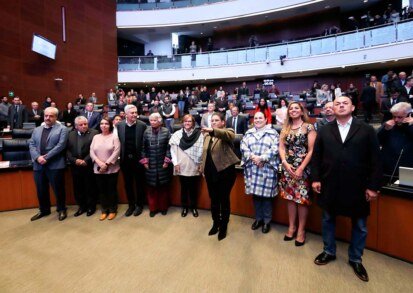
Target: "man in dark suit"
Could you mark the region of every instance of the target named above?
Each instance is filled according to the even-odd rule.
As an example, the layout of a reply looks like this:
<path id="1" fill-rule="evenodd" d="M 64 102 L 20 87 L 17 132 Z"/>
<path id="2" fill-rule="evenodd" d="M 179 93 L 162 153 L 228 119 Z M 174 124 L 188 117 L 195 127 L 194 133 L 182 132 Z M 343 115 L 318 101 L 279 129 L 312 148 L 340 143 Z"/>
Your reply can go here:
<path id="1" fill-rule="evenodd" d="M 409 76 L 406 80 L 406 82 L 404 86 L 400 88 L 400 95 L 403 99 L 404 98 L 413 105 L 413 77 Z"/>
<path id="2" fill-rule="evenodd" d="M 51 213 L 51 209 L 49 189 L 49 183 L 52 188 L 56 197 L 56 202 L 59 221 L 63 221 L 67 216 L 65 201 L 65 189 L 64 178 L 65 158 L 64 151 L 67 143 L 68 129 L 63 125 L 57 122 L 58 112 L 57 108 L 49 107 L 44 110 L 44 119 L 45 125 L 35 128 L 29 143 L 30 154 L 33 162 L 34 177 L 40 209 L 39 213 L 32 217 L 31 221 L 37 220 Z"/>
<path id="3" fill-rule="evenodd" d="M 22 103 L 19 97 L 15 96 L 13 99 L 13 103 L 9 108 L 8 118 L 9 120 L 8 122 L 10 126 L 10 129 L 15 129 L 13 128 L 19 129 L 23 128 L 23 124 L 24 122 L 28 122 L 28 113 L 26 108 Z"/>
<path id="4" fill-rule="evenodd" d="M 363 106 L 364 114 L 364 119 L 367 123 L 371 121 L 372 117 L 372 113 L 375 107 L 376 103 L 376 88 L 373 87 L 370 83 L 371 82 L 366 82 L 365 86 L 362 91 L 360 100 L 361 100 Z"/>
<path id="5" fill-rule="evenodd" d="M 97 130 L 88 128 L 88 122 L 86 118 L 82 116 L 77 116 L 74 121 L 75 130 L 69 133 L 66 156 L 71 166 L 71 171 L 72 175 L 75 199 L 79 207 L 74 216 L 77 217 L 86 212 L 87 216 L 90 216 L 94 214 L 96 210 L 97 192 L 97 188 L 93 171 L 93 164 L 90 155 L 90 146 L 94 137 L 98 132 Z"/>
<path id="6" fill-rule="evenodd" d="M 368 281 L 368 275 L 361 260 L 367 237 L 367 218 L 370 212 L 370 200 L 376 200 L 382 177 L 379 151 L 379 146 L 375 130 L 370 126 L 353 118 L 352 114 L 354 107 L 349 97 L 337 97 L 334 102 L 334 113 L 336 117 L 336 121 L 331 122 L 321 128 L 318 132 L 313 153 L 311 171 L 313 181 L 312 186 L 314 192 L 318 193 L 318 203 L 323 208 L 322 229 L 324 248 L 322 253 L 315 258 L 315 265 L 325 265 L 336 258 L 335 230 L 336 224 L 335 220 L 338 215 L 352 218 L 352 234 L 351 243 L 348 251 L 349 263 L 358 277 L 364 281 Z"/>
<path id="7" fill-rule="evenodd" d="M 128 217 L 132 215 L 137 216 L 142 214 L 145 196 L 144 190 L 145 180 L 145 171 L 143 166 L 138 162 L 142 158 L 143 136 L 146 129 L 146 124 L 138 119 L 137 108 L 133 105 L 127 105 L 125 108 L 126 119 L 118 124 L 117 125 L 118 136 L 121 143 L 121 158 L 120 165 L 123 173 L 125 188 L 129 206 L 124 216 Z"/>
<path id="8" fill-rule="evenodd" d="M 392 119 L 392 114 L 390 113 L 390 109 L 396 104 L 400 102 L 405 102 L 408 100 L 400 96 L 400 94 L 401 88 L 391 88 L 390 91 L 390 98 L 388 98 L 382 101 L 381 110 L 382 115 L 383 113 L 383 119 L 382 121 L 383 123 L 391 119 Z"/>
<path id="9" fill-rule="evenodd" d="M 98 130 L 101 118 L 101 117 L 100 113 L 94 111 L 94 104 L 90 102 L 86 104 L 85 109 L 80 115 L 86 117 L 88 121 L 88 125 L 89 129 L 94 129 Z"/>
<path id="10" fill-rule="evenodd" d="M 239 111 L 238 107 L 234 106 L 231 108 L 231 112 L 232 116 L 227 119 L 226 122 L 226 128 L 230 128 L 234 129 L 235 134 L 240 134 L 244 135 L 247 130 L 247 123 L 245 117 L 239 115 Z"/>
<path id="11" fill-rule="evenodd" d="M 200 94 L 199 96 L 201 101 L 205 103 L 205 102 L 209 102 L 211 97 L 208 91 L 207 92 L 207 88 L 205 85 L 201 90 Z"/>
<path id="12" fill-rule="evenodd" d="M 249 97 L 249 89 L 246 85 L 246 82 L 243 82 L 242 85 L 243 86 L 238 89 L 238 96 L 244 103 L 245 101 L 245 97 L 246 99 L 248 95 Z"/>
<path id="13" fill-rule="evenodd" d="M 216 111 L 225 114 L 226 111 L 228 107 L 228 102 L 226 98 L 225 97 L 225 91 L 221 91 L 221 92 L 220 96 L 216 99 L 215 103 Z"/>
<path id="14" fill-rule="evenodd" d="M 32 102 L 31 104 L 32 108 L 29 112 L 28 110 L 28 122 L 30 122 L 35 123 L 36 127 L 40 126 L 44 119 L 43 116 L 43 110 L 41 109 L 39 109 L 39 104 L 36 102 Z"/>

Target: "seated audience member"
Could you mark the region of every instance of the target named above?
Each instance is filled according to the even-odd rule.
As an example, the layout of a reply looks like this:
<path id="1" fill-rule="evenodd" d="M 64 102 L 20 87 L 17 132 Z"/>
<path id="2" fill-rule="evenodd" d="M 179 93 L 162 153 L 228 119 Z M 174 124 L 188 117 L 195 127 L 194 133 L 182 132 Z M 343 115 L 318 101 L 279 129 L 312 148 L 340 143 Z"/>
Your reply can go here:
<path id="1" fill-rule="evenodd" d="M 81 106 L 79 105 L 84 105 L 86 104 L 86 100 L 83 96 L 82 94 L 79 94 L 75 101 L 75 105 Z"/>
<path id="2" fill-rule="evenodd" d="M 120 167 L 118 158 L 120 153 L 120 144 L 118 136 L 113 133 L 113 124 L 109 119 L 103 118 L 100 122 L 100 129 L 101 133 L 94 136 L 90 148 L 90 156 L 94 164 L 93 169 L 95 174 L 95 178 L 99 193 L 99 199 L 101 206 L 102 213 L 99 220 L 102 221 L 106 219 L 112 220 L 116 217 L 117 211 L 118 198 L 117 187 L 118 175 Z"/>
<path id="3" fill-rule="evenodd" d="M 70 101 L 68 104 L 67 102 L 66 108 L 62 113 L 62 115 L 60 119 L 61 122 L 68 127 L 73 127 L 74 125 L 75 118 L 78 116 L 78 112 L 74 109 L 73 110 L 73 105 Z"/>
<path id="4" fill-rule="evenodd" d="M 203 136 L 201 133 L 200 128 L 196 128 L 194 116 L 188 114 L 183 117 L 183 128 L 175 132 L 172 136 L 169 142 L 170 146 L 172 161 L 174 168 L 174 175 L 179 176 L 181 191 L 181 199 L 182 209 L 181 216 L 186 217 L 188 213 L 188 209 L 190 209 L 194 217 L 198 217 L 197 204 L 197 199 L 198 193 L 196 184 L 200 175 L 199 168 L 201 161 L 203 146 Z"/>
<path id="5" fill-rule="evenodd" d="M 45 101 L 43 103 L 42 108 L 45 109 L 49 107 L 51 107 L 52 100 L 50 96 L 46 96 L 45 99 Z"/>
<path id="6" fill-rule="evenodd" d="M 173 133 L 174 117 L 174 116 L 176 109 L 174 104 L 172 104 L 170 100 L 170 96 L 165 96 L 164 100 L 164 104 L 161 107 L 161 112 L 160 110 L 161 115 L 164 120 L 166 128 L 168 129 L 170 133 Z"/>
<path id="7" fill-rule="evenodd" d="M 97 130 L 88 128 L 88 122 L 86 118 L 82 116 L 78 116 L 74 120 L 75 131 L 71 131 L 68 136 L 67 151 L 66 156 L 70 164 L 73 183 L 74 196 L 79 209 L 75 212 L 74 216 L 77 217 L 86 212 L 88 217 L 94 214 L 96 210 L 97 197 L 96 192 L 97 187 L 95 181 L 95 177 L 93 171 L 93 164 L 90 155 L 90 148 L 93 138 L 98 132 Z"/>
<path id="8" fill-rule="evenodd" d="M 11 106 L 9 102 L 8 104 L 8 100 L 7 96 L 2 96 L 2 98 L 0 102 L 0 122 L 4 123 L 8 123 L 8 117 L 9 107 Z"/>
<path id="9" fill-rule="evenodd" d="M 229 117 L 226 121 L 226 128 L 231 128 L 233 129 L 235 134 L 240 134 L 244 135 L 248 129 L 247 126 L 247 122 L 245 118 L 245 117 L 239 115 L 239 111 L 238 107 L 234 106 L 231 109 L 231 117 Z"/>
<path id="10" fill-rule="evenodd" d="M 157 113 L 161 113 L 161 107 L 159 99 L 155 98 L 157 99 L 153 100 L 153 105 L 149 108 L 149 112 L 150 114 Z"/>
<path id="11" fill-rule="evenodd" d="M 388 120 L 392 119 L 392 115 L 390 111 L 391 108 L 396 104 L 400 102 L 406 102 L 408 101 L 404 98 L 400 97 L 400 89 L 398 88 L 391 88 L 390 91 L 390 96 L 389 98 L 382 101 L 381 110 L 382 115 L 383 113 L 383 123 L 387 121 Z"/>
<path id="12" fill-rule="evenodd" d="M 257 112 L 254 116 L 254 127 L 248 130 L 241 142 L 242 160 L 244 164 L 245 193 L 252 196 L 255 209 L 255 220 L 251 227 L 253 231 L 261 227 L 263 233 L 268 233 L 270 229 L 270 223 L 272 219 L 272 210 L 273 200 L 278 193 L 277 182 L 277 173 L 279 162 L 278 150 L 279 142 L 279 135 L 276 130 L 271 127 L 271 125 L 266 124 L 267 120 L 262 112 Z"/>
<path id="13" fill-rule="evenodd" d="M 267 103 L 265 99 L 264 98 L 260 98 L 258 105 L 256 107 L 254 114 L 259 111 L 264 113 L 265 116 L 267 120 L 267 124 L 272 124 L 272 116 L 270 108 L 269 108 Z"/>
<path id="14" fill-rule="evenodd" d="M 205 134 L 203 147 L 202 160 L 200 170 L 204 175 L 206 180 L 209 196 L 211 200 L 211 213 L 213 221 L 213 225 L 208 234 L 210 236 L 214 235 L 218 233 L 218 241 L 222 240 L 226 237 L 228 224 L 230 216 L 230 193 L 236 179 L 235 165 L 240 161 L 233 150 L 233 142 L 235 135 L 233 130 L 225 128 L 225 122 L 223 113 L 213 113 L 211 120 L 211 127 L 203 127 L 201 131 Z"/>
<path id="15" fill-rule="evenodd" d="M 395 176 L 398 176 L 399 170 L 398 166 L 409 167 L 413 167 L 413 119 L 410 115 L 412 108 L 410 104 L 405 102 L 401 102 L 392 106 L 390 112 L 392 115 L 392 119 L 387 120 L 381 127 L 378 132 L 378 137 L 381 147 L 381 156 L 383 163 L 383 170 L 384 174 L 389 175 L 395 174 Z M 399 159 L 401 160 L 397 163 Z"/>
<path id="16" fill-rule="evenodd" d="M 240 96 L 237 94 L 233 94 L 232 97 L 233 97 L 232 102 L 233 106 L 236 106 L 238 109 L 240 113 L 244 112 L 244 106 L 242 101 L 238 98 Z M 229 109 L 231 109 L 230 107 Z"/>
<path id="17" fill-rule="evenodd" d="M 287 117 L 287 111 L 288 103 L 285 98 L 280 98 L 279 102 L 278 107 L 275 112 L 276 118 L 276 124 L 281 126 L 284 124 L 285 120 Z"/>
<path id="18" fill-rule="evenodd" d="M 88 121 L 88 125 L 90 129 L 98 129 L 100 123 L 101 117 L 100 113 L 94 111 L 94 104 L 90 102 L 88 102 L 85 107 L 85 109 L 84 111 L 80 113 L 80 115 L 86 117 Z"/>
<path id="19" fill-rule="evenodd" d="M 317 89 L 316 92 L 316 101 L 317 105 L 323 105 L 328 102 L 333 101 L 332 93 L 330 91 L 327 84 L 323 84 L 320 89 Z"/>
<path id="20" fill-rule="evenodd" d="M 206 127 L 211 127 L 211 120 L 212 116 L 214 113 L 215 108 L 215 104 L 213 103 L 208 103 L 207 108 L 207 112 L 202 115 L 201 124 L 201 128 Z"/>
<path id="21" fill-rule="evenodd" d="M 335 120 L 334 109 L 333 105 L 334 106 L 333 102 L 329 102 L 324 105 L 322 113 L 323 117 L 322 120 L 318 121 L 314 124 L 315 129 L 317 132 L 325 125 Z"/>
<path id="22" fill-rule="evenodd" d="M 36 187 L 39 206 L 39 213 L 32 217 L 31 222 L 51 214 L 51 207 L 49 190 L 49 186 L 52 188 L 56 198 L 56 209 L 58 213 L 58 217 L 59 221 L 63 221 L 67 217 L 65 201 L 65 183 L 64 179 L 65 159 L 65 155 L 64 151 L 66 147 L 68 132 L 67 128 L 61 124 L 57 123 L 58 111 L 56 108 L 49 107 L 44 110 L 44 124 L 34 129 L 29 144 L 30 153 L 33 163 L 34 179 Z"/>
<path id="23" fill-rule="evenodd" d="M 44 119 L 43 118 L 43 110 L 39 109 L 39 104 L 36 102 L 32 102 L 31 104 L 32 108 L 29 112 L 28 110 L 28 122 L 30 122 L 35 123 L 36 127 L 40 126 Z"/>
<path id="24" fill-rule="evenodd" d="M 139 162 L 146 168 L 145 174 L 147 186 L 147 199 L 150 212 L 150 217 L 154 217 L 159 212 L 166 216 L 169 207 L 168 192 L 168 183 L 170 182 L 172 174 L 171 164 L 171 158 L 169 142 L 171 136 L 169 130 L 162 126 L 162 116 L 158 113 L 152 113 L 149 117 L 150 126 L 145 130 L 143 138 L 143 146 L 142 155 L 143 159 Z"/>
<path id="25" fill-rule="evenodd" d="M 215 104 L 215 110 L 218 112 L 226 114 L 225 113 L 228 107 L 228 101 L 225 96 L 225 92 L 223 91 L 222 90 L 220 97 L 216 99 Z"/>
<path id="26" fill-rule="evenodd" d="M 268 92 L 269 93 L 269 97 L 272 98 L 276 98 L 279 94 L 280 96 L 280 92 L 278 88 L 275 84 L 273 84 Z"/>
<path id="27" fill-rule="evenodd" d="M 242 85 L 243 86 L 238 89 L 238 96 L 241 100 L 245 101 L 245 97 L 246 98 L 250 95 L 249 93 L 249 89 L 246 85 L 246 82 L 243 82 Z"/>
<path id="28" fill-rule="evenodd" d="M 90 103 L 97 104 L 98 100 L 98 97 L 97 99 L 96 93 L 93 92 L 89 98 L 88 101 Z"/>
<path id="29" fill-rule="evenodd" d="M 126 192 L 128 203 L 128 208 L 125 214 L 126 218 L 132 215 L 138 216 L 142 213 L 145 199 L 144 187 L 145 189 L 144 168 L 139 162 L 142 157 L 143 139 L 144 131 L 147 129 L 146 124 L 138 119 L 137 108 L 133 105 L 129 105 L 125 107 L 126 119 L 117 124 L 117 131 L 121 144 L 120 164 L 124 179 L 124 187 Z"/>
<path id="30" fill-rule="evenodd" d="M 22 105 L 22 103 L 19 97 L 15 96 L 13 99 L 13 104 L 9 107 L 8 118 L 8 122 L 10 126 L 10 129 L 19 129 L 23 128 L 23 124 L 24 122 L 28 122 L 28 112 L 26 108 L 26 106 Z"/>
<path id="31" fill-rule="evenodd" d="M 406 84 L 405 82 L 404 86 L 400 87 L 400 96 L 405 99 L 411 104 L 413 104 L 413 77 L 411 76 L 410 76 L 406 79 Z"/>

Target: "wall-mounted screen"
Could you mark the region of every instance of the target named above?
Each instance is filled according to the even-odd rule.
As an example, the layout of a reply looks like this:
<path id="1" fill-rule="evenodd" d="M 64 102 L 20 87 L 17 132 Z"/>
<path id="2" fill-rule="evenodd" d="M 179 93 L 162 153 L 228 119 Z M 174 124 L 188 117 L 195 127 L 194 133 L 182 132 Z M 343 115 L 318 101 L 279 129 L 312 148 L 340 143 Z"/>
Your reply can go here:
<path id="1" fill-rule="evenodd" d="M 34 34 L 33 36 L 32 47 L 32 51 L 36 52 L 42 55 L 52 59 L 55 59 L 56 51 L 56 45 L 42 36 Z"/>

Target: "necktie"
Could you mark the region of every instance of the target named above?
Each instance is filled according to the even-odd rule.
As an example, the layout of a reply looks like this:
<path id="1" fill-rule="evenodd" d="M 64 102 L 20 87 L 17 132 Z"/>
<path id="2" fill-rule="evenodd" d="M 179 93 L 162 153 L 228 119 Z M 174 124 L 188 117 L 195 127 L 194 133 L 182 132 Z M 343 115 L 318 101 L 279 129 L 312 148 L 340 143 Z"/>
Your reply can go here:
<path id="1" fill-rule="evenodd" d="M 87 119 L 90 120 L 91 116 L 92 113 L 90 112 L 88 112 L 88 116 Z"/>
<path id="2" fill-rule="evenodd" d="M 234 117 L 232 123 L 232 128 L 234 129 L 235 135 L 236 133 L 236 117 Z"/>

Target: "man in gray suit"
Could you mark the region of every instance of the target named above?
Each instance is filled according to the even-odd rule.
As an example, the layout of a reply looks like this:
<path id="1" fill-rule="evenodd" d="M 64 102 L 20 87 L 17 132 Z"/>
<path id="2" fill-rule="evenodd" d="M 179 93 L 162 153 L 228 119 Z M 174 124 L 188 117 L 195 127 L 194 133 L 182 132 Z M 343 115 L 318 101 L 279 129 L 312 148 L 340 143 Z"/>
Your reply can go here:
<path id="1" fill-rule="evenodd" d="M 49 107 L 44 110 L 44 120 L 45 124 L 36 128 L 33 133 L 29 143 L 30 152 L 33 163 L 34 177 L 39 204 L 39 213 L 32 217 L 31 221 L 37 220 L 51 213 L 51 209 L 49 189 L 49 183 L 52 188 L 56 197 L 57 210 L 59 221 L 63 221 L 67 216 L 65 201 L 65 188 L 64 179 L 65 157 L 64 151 L 67 143 L 68 131 L 64 125 L 57 123 L 58 112 L 57 108 Z"/>
<path id="2" fill-rule="evenodd" d="M 24 122 L 28 122 L 28 113 L 26 108 L 22 103 L 19 97 L 15 96 L 13 99 L 13 103 L 14 104 L 9 107 L 8 117 L 10 128 L 11 129 L 19 129 L 23 128 L 23 124 Z"/>
<path id="3" fill-rule="evenodd" d="M 146 124 L 139 120 L 137 120 L 137 107 L 133 105 L 127 105 L 125 108 L 126 119 L 118 124 L 117 125 L 118 136 L 121 143 L 121 158 L 120 165 L 123 173 L 126 192 L 129 206 L 125 214 L 126 218 L 132 215 L 138 216 L 142 213 L 145 196 L 144 189 L 145 181 L 144 168 L 139 162 L 142 157 L 143 139 L 143 135 L 146 129 Z"/>

